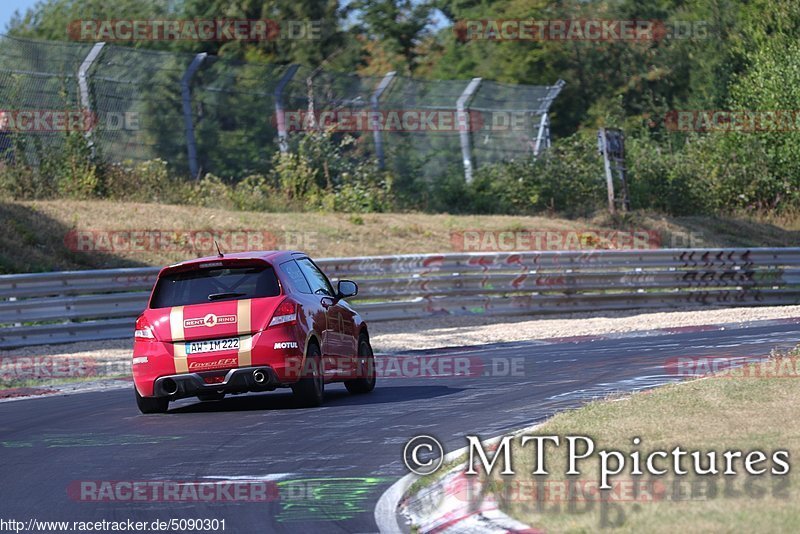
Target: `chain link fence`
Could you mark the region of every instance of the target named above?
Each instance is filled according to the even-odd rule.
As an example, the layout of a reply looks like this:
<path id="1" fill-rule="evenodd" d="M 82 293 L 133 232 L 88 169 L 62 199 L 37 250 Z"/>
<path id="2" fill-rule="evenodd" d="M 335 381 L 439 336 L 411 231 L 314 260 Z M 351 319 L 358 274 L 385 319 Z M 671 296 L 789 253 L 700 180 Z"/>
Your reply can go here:
<path id="1" fill-rule="evenodd" d="M 202 54 L 162 52 L 103 44 L 47 42 L 0 36 L 0 149 L 7 159 L 19 159 L 35 166 L 46 151 L 59 149 L 71 135 L 85 135 L 96 155 L 111 164 L 161 159 L 177 170 L 197 177 L 207 172 L 231 179 L 268 171 L 276 151 L 292 151 L 293 143 L 311 129 L 333 125 L 334 135 L 355 135 L 359 152 L 401 175 L 417 174 L 432 179 L 451 172 L 464 172 L 468 181 L 474 168 L 491 163 L 534 156 L 549 145 L 548 110 L 564 84 L 560 80 L 552 86 L 507 85 L 478 79 L 430 81 L 394 75 L 365 77 L 294 65 L 248 63 Z M 70 112 L 65 122 L 80 122 L 81 127 L 65 127 L 56 119 L 40 120 L 43 113 Z M 31 121 L 24 111 L 39 114 Z M 352 117 L 366 118 L 354 125 Z"/>

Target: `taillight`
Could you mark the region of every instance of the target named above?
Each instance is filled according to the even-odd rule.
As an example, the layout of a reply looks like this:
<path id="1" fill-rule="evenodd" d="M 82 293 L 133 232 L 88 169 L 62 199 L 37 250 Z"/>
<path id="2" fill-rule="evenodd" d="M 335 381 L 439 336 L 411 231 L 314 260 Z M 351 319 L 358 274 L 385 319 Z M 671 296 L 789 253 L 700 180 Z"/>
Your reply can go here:
<path id="1" fill-rule="evenodd" d="M 149 322 L 143 314 L 137 318 L 135 325 L 135 330 L 134 335 L 135 339 L 138 339 L 147 341 L 151 341 L 155 340 L 153 329 Z"/>
<path id="2" fill-rule="evenodd" d="M 292 300 L 286 299 L 277 307 L 269 324 L 269 327 L 284 324 L 284 325 L 295 324 L 297 319 L 297 306 Z"/>

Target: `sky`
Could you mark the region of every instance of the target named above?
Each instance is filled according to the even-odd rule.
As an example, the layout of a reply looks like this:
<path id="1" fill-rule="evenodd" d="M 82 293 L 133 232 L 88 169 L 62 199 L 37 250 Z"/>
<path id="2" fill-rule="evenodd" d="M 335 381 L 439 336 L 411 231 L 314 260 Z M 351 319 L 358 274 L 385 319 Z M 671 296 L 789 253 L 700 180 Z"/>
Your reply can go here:
<path id="1" fill-rule="evenodd" d="M 37 0 L 0 0 L 0 32 L 4 32 L 8 23 L 11 19 L 14 12 L 18 10 L 22 15 L 28 8 L 33 6 Z"/>

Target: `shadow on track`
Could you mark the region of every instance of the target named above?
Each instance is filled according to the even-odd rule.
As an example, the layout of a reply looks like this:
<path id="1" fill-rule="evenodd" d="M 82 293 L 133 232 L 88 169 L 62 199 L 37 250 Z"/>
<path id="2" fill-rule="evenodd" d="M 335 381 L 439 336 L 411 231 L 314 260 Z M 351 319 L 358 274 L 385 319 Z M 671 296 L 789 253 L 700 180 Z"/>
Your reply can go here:
<path id="1" fill-rule="evenodd" d="M 372 393 L 361 395 L 352 395 L 342 388 L 326 390 L 324 407 L 351 406 L 396 403 L 424 399 L 431 399 L 459 393 L 464 389 L 445 386 L 384 386 L 378 385 Z M 168 412 L 176 414 L 185 413 L 204 413 L 217 412 L 291 410 L 315 410 L 319 408 L 299 408 L 292 394 L 289 390 L 285 391 L 241 395 L 228 397 L 220 401 L 194 402 L 188 405 L 177 405 Z"/>

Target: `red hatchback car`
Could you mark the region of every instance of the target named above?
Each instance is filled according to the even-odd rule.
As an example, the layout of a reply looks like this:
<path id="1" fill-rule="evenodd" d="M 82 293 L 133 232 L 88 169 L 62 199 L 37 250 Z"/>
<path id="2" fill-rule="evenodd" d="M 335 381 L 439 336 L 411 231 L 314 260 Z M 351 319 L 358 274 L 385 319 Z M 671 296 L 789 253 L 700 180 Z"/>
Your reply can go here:
<path id="1" fill-rule="evenodd" d="M 340 280 L 335 290 L 326 276 L 305 253 L 290 251 L 261 251 L 214 256 L 187 261 L 161 269 L 151 294 L 148 307 L 136 320 L 132 366 L 137 405 L 142 413 L 164 413 L 171 400 L 195 396 L 202 400 L 220 400 L 227 394 L 273 390 L 280 387 L 291 387 L 300 404 L 308 407 L 322 404 L 325 383 L 343 382 L 350 393 L 367 393 L 375 388 L 375 366 L 366 323 L 344 299 L 357 295 L 357 284 L 348 280 Z"/>

